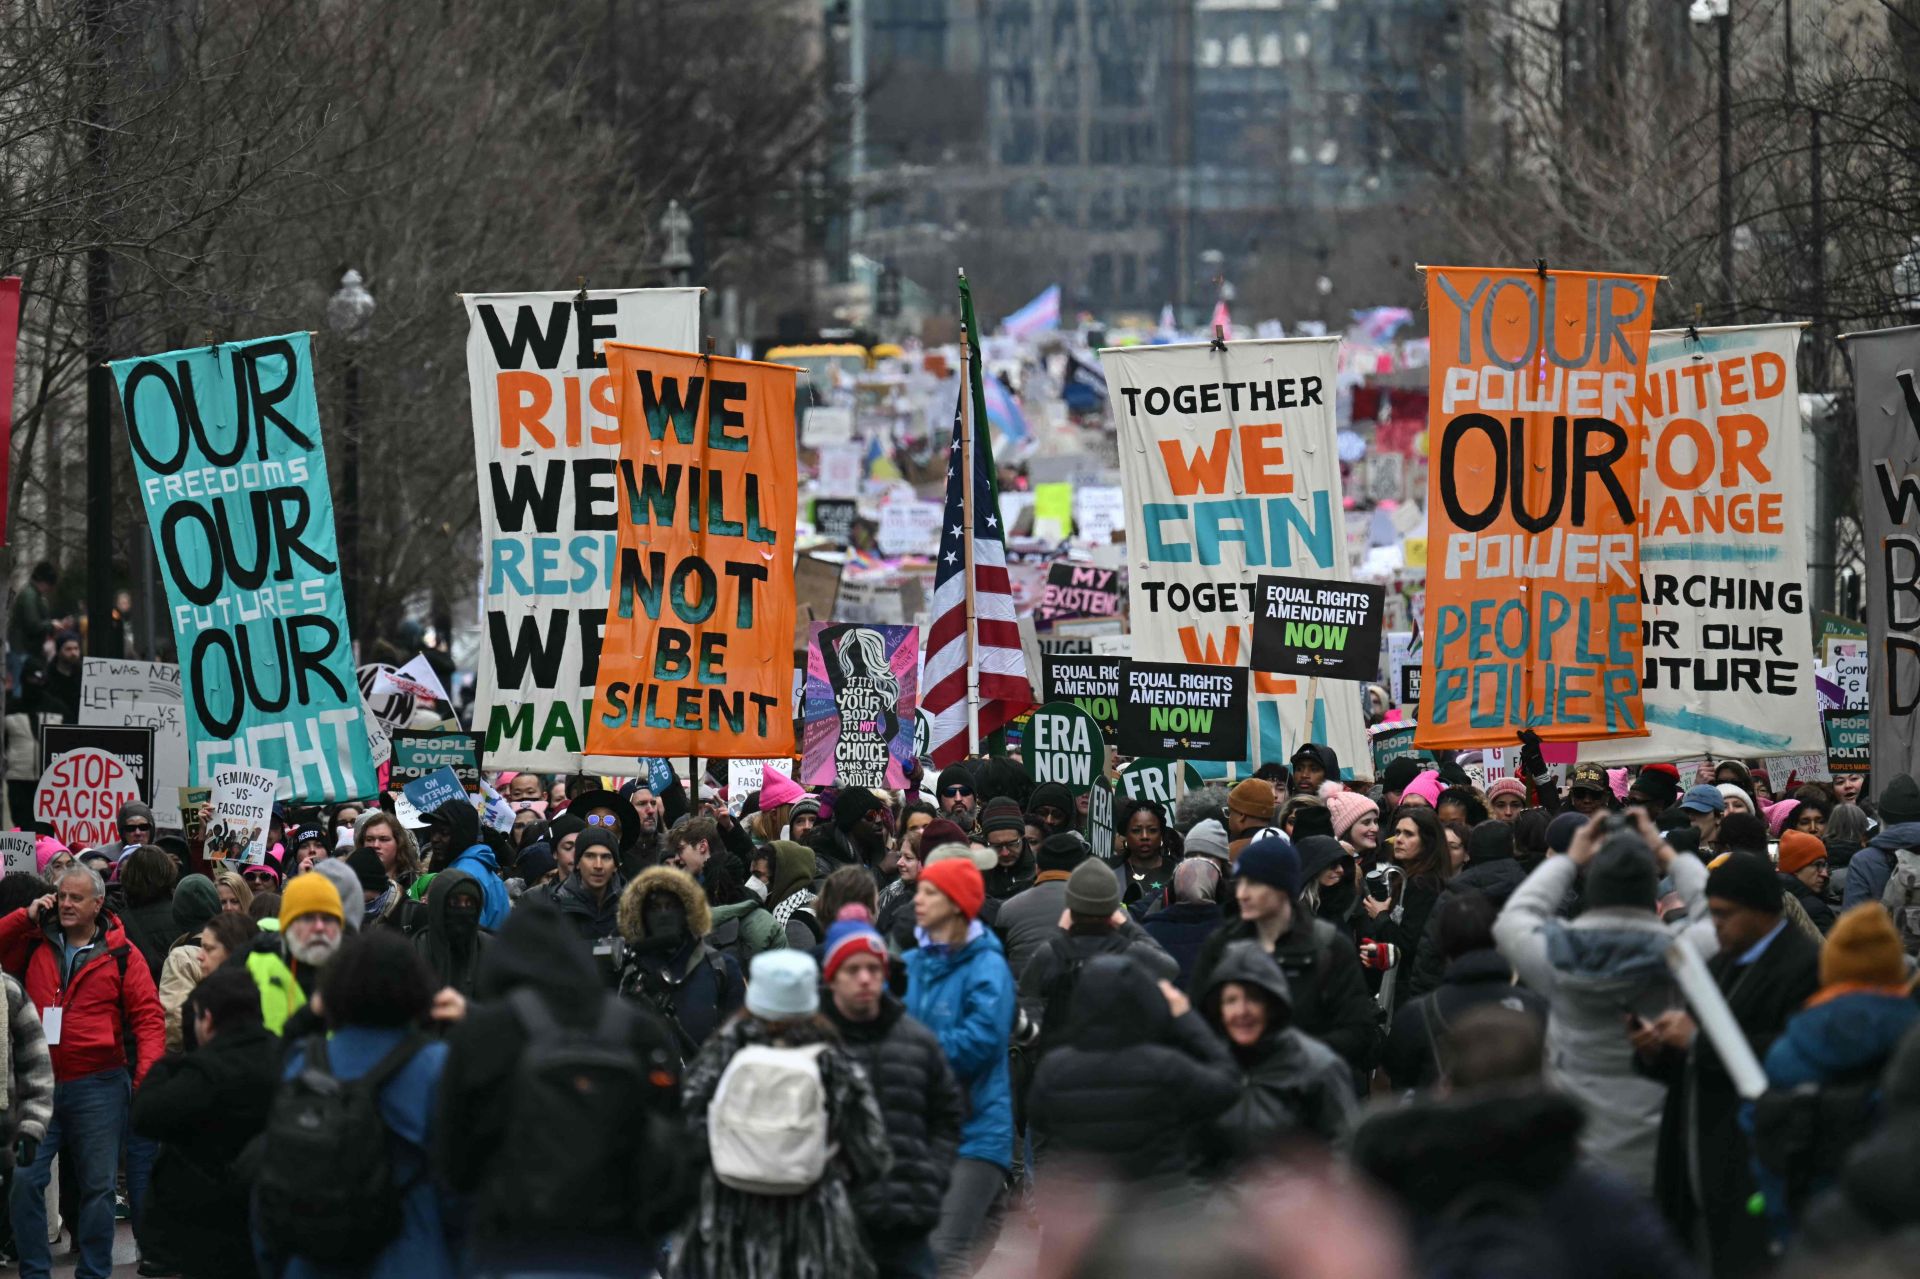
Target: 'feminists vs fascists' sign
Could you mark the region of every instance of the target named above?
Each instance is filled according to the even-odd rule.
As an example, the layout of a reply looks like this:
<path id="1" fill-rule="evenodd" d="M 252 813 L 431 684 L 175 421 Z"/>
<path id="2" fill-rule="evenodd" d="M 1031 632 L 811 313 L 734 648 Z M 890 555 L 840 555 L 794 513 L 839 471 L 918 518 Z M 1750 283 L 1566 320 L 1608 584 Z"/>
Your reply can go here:
<path id="1" fill-rule="evenodd" d="M 211 785 L 215 768 L 232 764 L 277 773 L 290 799 L 324 801 L 373 794 L 377 784 L 353 662 L 307 334 L 298 333 L 115 362 L 110 367 L 118 383 L 138 480 L 167 590 L 170 622 L 181 659 L 193 785 Z"/>

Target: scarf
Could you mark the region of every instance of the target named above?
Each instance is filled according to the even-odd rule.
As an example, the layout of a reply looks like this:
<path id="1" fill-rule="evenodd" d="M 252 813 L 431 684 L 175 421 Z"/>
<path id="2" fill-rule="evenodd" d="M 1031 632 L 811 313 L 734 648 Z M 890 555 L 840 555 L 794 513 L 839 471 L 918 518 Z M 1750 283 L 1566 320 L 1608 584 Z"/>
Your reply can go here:
<path id="1" fill-rule="evenodd" d="M 772 908 L 771 913 L 784 930 L 794 912 L 799 908 L 811 904 L 817 897 L 811 890 L 802 889 L 792 894 Z"/>
<path id="2" fill-rule="evenodd" d="M 371 903 L 365 907 L 362 927 L 376 923 L 391 906 L 399 890 L 398 885 L 390 881 L 387 888 Z"/>

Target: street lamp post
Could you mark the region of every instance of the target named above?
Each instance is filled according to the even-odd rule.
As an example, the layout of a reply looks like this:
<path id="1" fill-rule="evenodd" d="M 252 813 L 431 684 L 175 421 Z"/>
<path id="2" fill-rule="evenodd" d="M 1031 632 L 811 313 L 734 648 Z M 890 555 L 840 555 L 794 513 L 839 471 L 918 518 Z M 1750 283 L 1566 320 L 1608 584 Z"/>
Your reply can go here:
<path id="1" fill-rule="evenodd" d="M 1688 17 L 1696 24 L 1714 23 L 1717 27 L 1718 53 L 1718 201 L 1720 269 L 1727 323 L 1735 320 L 1737 307 L 1734 274 L 1731 96 L 1731 0 L 1691 0 Z"/>
<path id="2" fill-rule="evenodd" d="M 693 261 L 689 240 L 693 227 L 692 219 L 677 200 L 671 200 L 660 224 L 661 230 L 666 239 L 666 246 L 661 256 L 660 265 L 672 284 L 683 287 L 689 283 Z"/>
<path id="3" fill-rule="evenodd" d="M 343 428 L 338 535 L 350 643 L 361 639 L 360 479 L 359 474 L 360 434 L 360 371 L 356 352 L 359 345 L 367 339 L 376 303 L 358 271 L 348 268 L 327 305 L 328 328 L 345 343 L 346 359 L 343 381 Z"/>

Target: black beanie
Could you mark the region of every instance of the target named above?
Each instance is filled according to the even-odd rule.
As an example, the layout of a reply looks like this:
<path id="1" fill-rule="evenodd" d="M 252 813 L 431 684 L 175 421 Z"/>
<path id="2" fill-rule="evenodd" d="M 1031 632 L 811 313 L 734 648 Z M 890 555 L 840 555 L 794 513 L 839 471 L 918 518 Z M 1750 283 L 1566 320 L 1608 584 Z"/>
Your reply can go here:
<path id="1" fill-rule="evenodd" d="M 1090 856 L 1090 849 L 1086 841 L 1076 831 L 1068 830 L 1049 836 L 1040 843 L 1036 856 L 1037 870 L 1041 872 L 1052 871 L 1070 871 Z"/>
<path id="2" fill-rule="evenodd" d="M 362 846 L 353 850 L 346 860 L 348 868 L 353 871 L 363 891 L 380 893 L 385 891 L 389 884 L 387 873 L 377 854 L 370 847 Z"/>
<path id="3" fill-rule="evenodd" d="M 962 764 L 955 763 L 944 769 L 939 773 L 935 788 L 936 795 L 942 794 L 949 785 L 962 785 L 971 790 L 977 790 L 975 777 L 971 769 Z"/>
<path id="4" fill-rule="evenodd" d="M 616 829 L 597 826 L 588 826 L 577 837 L 574 848 L 574 854 L 576 865 L 591 847 L 602 846 L 608 848 L 618 861 L 621 851 Z"/>
<path id="5" fill-rule="evenodd" d="M 1488 820 L 1472 828 L 1467 844 L 1468 864 L 1474 865 L 1513 858 L 1515 854 L 1512 828 L 1508 823 L 1498 820 Z"/>
<path id="6" fill-rule="evenodd" d="M 1297 844 L 1300 840 L 1316 836 L 1332 837 L 1334 833 L 1331 810 L 1323 804 L 1300 804 L 1294 808 L 1291 814 L 1293 826 L 1291 837 Z"/>
<path id="7" fill-rule="evenodd" d="M 1064 814 L 1070 822 L 1077 813 L 1077 805 L 1071 792 L 1062 784 L 1049 782 L 1035 786 L 1027 798 L 1025 811 L 1031 813 L 1044 806 L 1051 807 Z"/>
<path id="8" fill-rule="evenodd" d="M 1425 770 L 1429 765 L 1411 757 L 1401 757 L 1390 762 L 1383 772 L 1382 783 L 1384 792 L 1400 794 L 1421 771 Z"/>
<path id="9" fill-rule="evenodd" d="M 1749 853 L 1732 853 L 1709 872 L 1706 888 L 1707 898 L 1720 898 L 1767 914 L 1777 914 L 1783 909 L 1783 889 L 1770 861 Z"/>
<path id="10" fill-rule="evenodd" d="M 834 797 L 834 825 L 843 832 L 850 832 L 863 821 L 869 812 L 888 807 L 887 802 L 869 790 L 857 787 L 849 787 L 838 790 Z"/>
<path id="11" fill-rule="evenodd" d="M 1879 815 L 1887 825 L 1892 825 L 1920 821 L 1920 784 L 1907 774 L 1899 774 L 1884 789 L 1879 801 Z"/>
<path id="12" fill-rule="evenodd" d="M 1602 848 L 1587 868 L 1583 897 L 1584 904 L 1590 908 L 1613 907 L 1630 907 L 1651 911 L 1657 906 L 1659 874 L 1653 855 L 1643 848 L 1622 845 Z"/>

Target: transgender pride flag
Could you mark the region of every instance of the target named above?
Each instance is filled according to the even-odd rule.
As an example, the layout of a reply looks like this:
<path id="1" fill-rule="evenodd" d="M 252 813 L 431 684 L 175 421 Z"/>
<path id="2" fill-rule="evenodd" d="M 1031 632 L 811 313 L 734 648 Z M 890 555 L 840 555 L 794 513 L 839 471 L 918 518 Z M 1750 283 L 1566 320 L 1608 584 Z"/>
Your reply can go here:
<path id="1" fill-rule="evenodd" d="M 1057 284 L 1049 287 L 1024 306 L 1002 321 L 1002 330 L 1007 336 L 1026 337 L 1055 330 L 1059 327 L 1061 296 L 1060 288 Z"/>

